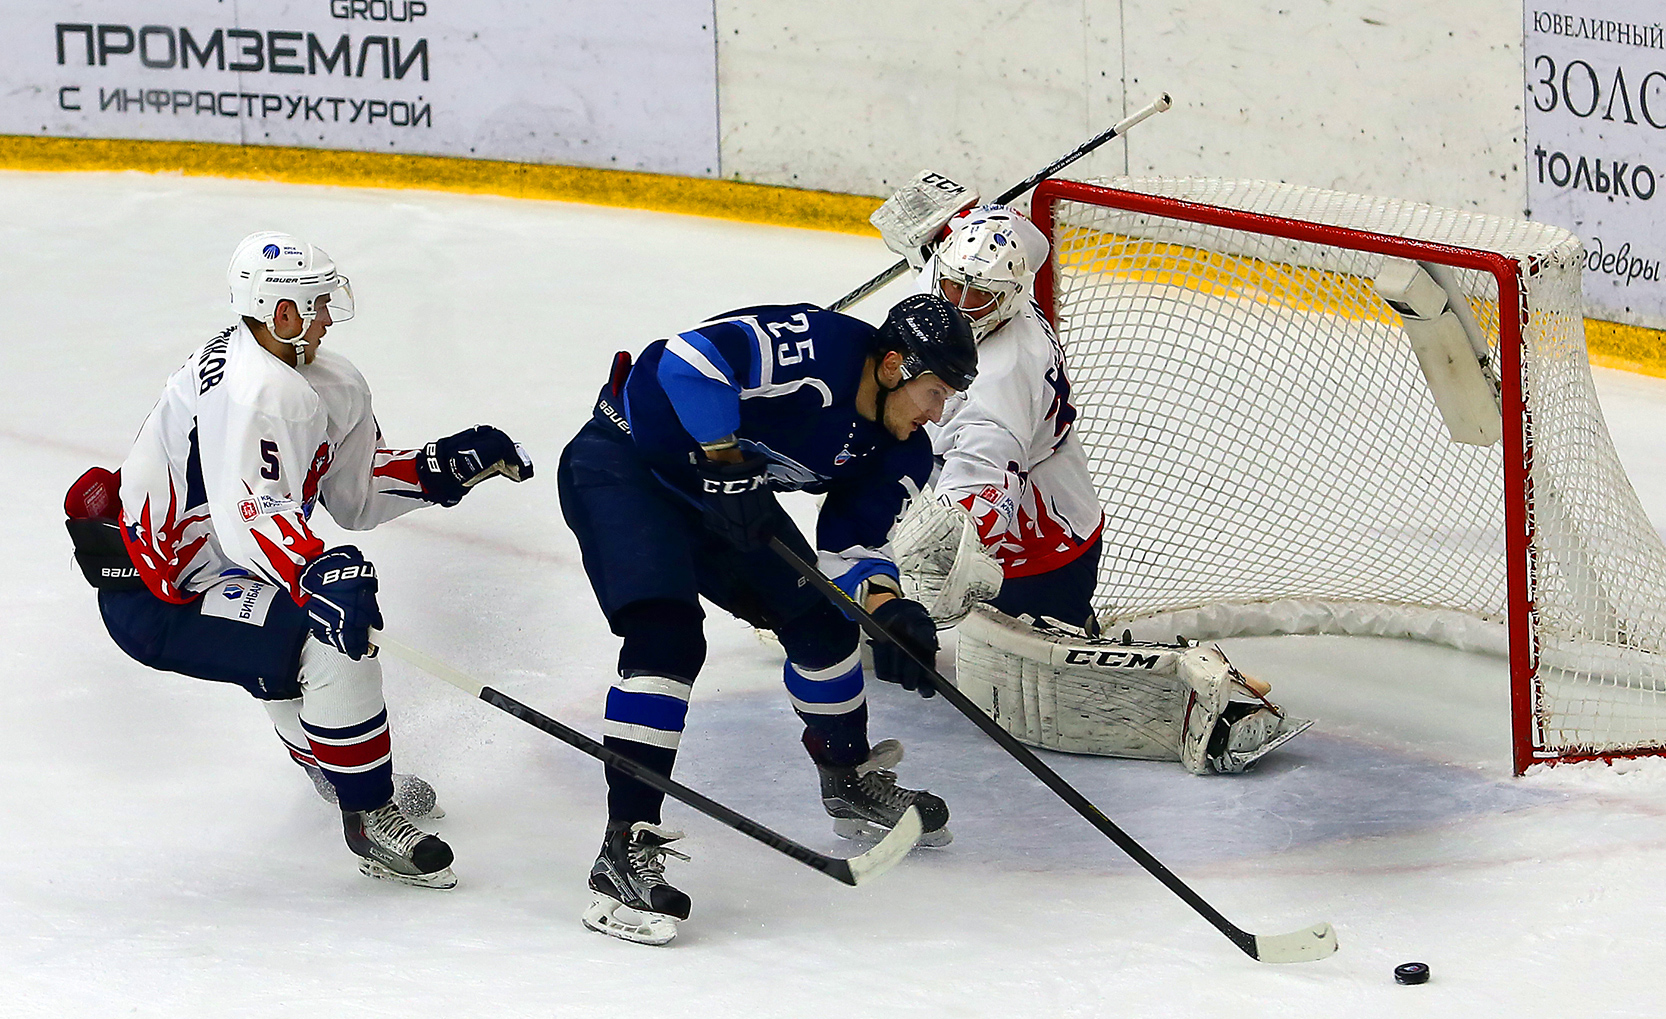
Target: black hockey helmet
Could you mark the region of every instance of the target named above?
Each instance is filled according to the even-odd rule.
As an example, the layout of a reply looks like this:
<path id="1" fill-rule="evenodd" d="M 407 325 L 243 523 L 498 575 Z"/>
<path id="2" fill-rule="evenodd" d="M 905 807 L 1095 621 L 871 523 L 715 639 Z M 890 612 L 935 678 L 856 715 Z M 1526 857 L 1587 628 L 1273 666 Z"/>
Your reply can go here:
<path id="1" fill-rule="evenodd" d="M 905 298 L 892 308 L 878 332 L 879 344 L 883 351 L 900 351 L 904 356 L 902 367 L 904 383 L 923 373 L 930 372 L 959 392 L 967 389 L 977 375 L 977 352 L 971 326 L 965 316 L 948 301 L 938 295 L 916 294 Z"/>

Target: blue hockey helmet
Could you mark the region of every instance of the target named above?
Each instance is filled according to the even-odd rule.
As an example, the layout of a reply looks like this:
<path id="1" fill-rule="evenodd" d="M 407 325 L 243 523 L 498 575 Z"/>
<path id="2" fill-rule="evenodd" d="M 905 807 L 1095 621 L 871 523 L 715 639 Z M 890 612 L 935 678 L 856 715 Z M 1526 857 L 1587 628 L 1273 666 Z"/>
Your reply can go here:
<path id="1" fill-rule="evenodd" d="M 927 294 L 915 294 L 903 299 L 892 308 L 878 331 L 878 344 L 883 351 L 897 351 L 903 354 L 903 383 L 929 371 L 957 391 L 965 391 L 977 375 L 977 352 L 972 329 L 966 317 L 943 297 Z"/>

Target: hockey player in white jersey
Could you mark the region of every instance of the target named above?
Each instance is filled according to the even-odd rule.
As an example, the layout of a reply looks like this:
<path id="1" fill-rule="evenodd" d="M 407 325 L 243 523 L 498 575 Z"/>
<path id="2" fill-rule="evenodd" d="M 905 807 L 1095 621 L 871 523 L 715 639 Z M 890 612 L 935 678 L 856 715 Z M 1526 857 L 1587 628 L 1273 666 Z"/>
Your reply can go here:
<path id="1" fill-rule="evenodd" d="M 422 505 L 454 505 L 478 482 L 499 473 L 521 482 L 532 476 L 532 462 L 502 431 L 484 425 L 408 450 L 385 449 L 365 380 L 348 360 L 321 345 L 330 326 L 353 316 L 352 288 L 324 251 L 287 234 L 253 233 L 238 245 L 227 270 L 232 308 L 241 318 L 204 344 L 172 376 L 117 474 L 96 467 L 77 481 L 65 503 L 79 562 L 99 592 L 100 612 L 113 639 L 128 655 L 152 668 L 241 685 L 263 703 L 289 752 L 339 802 L 347 842 L 366 874 L 426 887 L 453 887 L 452 850 L 439 838 L 416 827 L 394 796 L 391 747 L 379 662 L 368 631 L 382 626 L 375 569 L 353 544 L 327 548 L 308 525 L 319 504 L 345 529 L 366 530 Z"/>
<path id="2" fill-rule="evenodd" d="M 1031 296 L 1033 278 L 1050 251 L 1045 235 L 1020 213 L 1005 205 L 984 205 L 967 210 L 949 222 L 947 236 L 920 268 L 916 289 L 945 297 L 971 320 L 982 369 L 972 387 L 950 399 L 940 424 L 927 426 L 940 467 L 934 487 L 941 504 L 967 509 L 981 544 L 999 562 L 1000 578 L 973 588 L 1008 616 L 1051 617 L 1079 627 L 1089 622 L 1104 517 L 1084 453 L 1073 427 L 1075 415 L 1063 350 Z M 910 566 L 925 565 L 917 551 L 927 529 L 957 542 L 964 517 L 917 500 L 905 534 Z M 970 608 L 970 598 L 939 606 L 939 622 L 950 622 Z"/>
<path id="3" fill-rule="evenodd" d="M 927 426 L 939 465 L 934 490 L 912 500 L 892 535 L 906 592 L 925 604 L 941 627 L 962 621 L 956 668 L 960 686 L 1019 738 L 1052 749 L 1179 761 L 1194 773 L 1244 770 L 1312 723 L 1287 716 L 1265 697 L 1270 687 L 1235 670 L 1218 650 L 1159 644 L 1134 650 L 1102 640 L 1091 602 L 1096 586 L 1105 514 L 1079 437 L 1064 349 L 1033 297 L 1033 280 L 1051 252 L 1047 238 L 1025 215 L 1004 204 L 975 205 L 976 193 L 939 174 L 923 173 L 873 217 L 890 247 L 917 266 L 916 289 L 945 297 L 971 319 L 980 365 L 978 380 L 948 401 L 940 423 Z M 1061 734 L 1041 720 L 1012 714 L 1038 698 L 1086 726 L 1084 732 Z M 979 600 L 997 610 L 981 609 L 966 620 Z"/>

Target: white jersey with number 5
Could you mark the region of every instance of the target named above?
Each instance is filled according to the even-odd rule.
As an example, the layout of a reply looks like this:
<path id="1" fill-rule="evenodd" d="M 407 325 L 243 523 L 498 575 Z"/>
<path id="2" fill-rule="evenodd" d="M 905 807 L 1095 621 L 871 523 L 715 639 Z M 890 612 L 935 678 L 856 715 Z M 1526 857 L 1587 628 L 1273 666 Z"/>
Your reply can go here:
<path id="1" fill-rule="evenodd" d="M 347 529 L 365 530 L 425 503 L 415 467 L 416 450 L 383 450 L 366 382 L 349 360 L 321 348 L 312 363 L 292 368 L 263 348 L 241 322 L 210 339 L 169 378 L 164 393 L 147 418 L 121 471 L 122 526 L 129 552 L 151 592 L 169 602 L 185 603 L 228 573 L 246 573 L 278 583 L 303 603 L 298 574 L 325 548 L 307 524 L 315 503 L 322 502 L 335 521 Z"/>
<path id="2" fill-rule="evenodd" d="M 1030 303 L 978 344 L 978 375 L 970 387 L 947 401 L 940 425 L 927 425 L 935 455 L 943 462 L 935 489 L 970 508 L 985 544 L 993 550 L 1008 578 L 1031 576 L 1060 568 L 1079 556 L 1098 540 L 1104 516 L 1083 450 L 1072 426 L 1075 419 L 1062 347 L 1036 306 Z M 932 261 L 927 262 L 917 281 L 922 292 L 932 293 Z"/>

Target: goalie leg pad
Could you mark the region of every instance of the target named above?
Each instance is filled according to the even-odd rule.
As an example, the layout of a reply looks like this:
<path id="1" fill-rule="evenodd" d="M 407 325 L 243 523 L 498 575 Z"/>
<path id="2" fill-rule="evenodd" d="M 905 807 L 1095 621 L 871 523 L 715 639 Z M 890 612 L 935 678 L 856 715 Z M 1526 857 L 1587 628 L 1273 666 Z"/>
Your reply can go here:
<path id="1" fill-rule="evenodd" d="M 1194 774 L 1242 772 L 1311 725 L 1311 721 L 1287 717 L 1274 705 L 1261 698 L 1218 648 L 1103 638 L 1046 619 L 1032 626 L 985 605 L 977 607 L 959 627 L 955 684 L 1006 730 L 1027 744 L 1063 751 L 1152 760 L 1179 760 Z"/>
<path id="2" fill-rule="evenodd" d="M 1183 646 L 1093 638 L 1071 628 L 1044 623 L 1032 626 L 985 606 L 977 606 L 958 629 L 956 685 L 1012 735 L 1031 745 L 1070 752 L 1153 760 L 1177 760 L 1181 731 L 1179 720 L 1189 690 L 1175 672 Z"/>
<path id="3" fill-rule="evenodd" d="M 1189 689 L 1182 716 L 1183 730 L 1179 748 L 1181 764 L 1194 774 L 1208 774 L 1211 770 L 1208 754 L 1210 743 L 1231 696 L 1233 670 L 1223 653 L 1216 647 L 1195 647 L 1187 650 L 1180 657 L 1177 670 Z"/>

